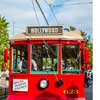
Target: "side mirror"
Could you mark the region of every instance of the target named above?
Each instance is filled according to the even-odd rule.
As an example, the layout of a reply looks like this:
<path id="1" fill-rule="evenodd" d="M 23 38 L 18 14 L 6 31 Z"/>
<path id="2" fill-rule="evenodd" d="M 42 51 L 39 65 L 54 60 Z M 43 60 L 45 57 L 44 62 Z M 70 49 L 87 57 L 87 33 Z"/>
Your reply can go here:
<path id="1" fill-rule="evenodd" d="M 7 62 L 8 60 L 8 49 L 5 49 L 4 52 L 4 62 Z"/>
<path id="2" fill-rule="evenodd" d="M 85 48 L 84 51 L 84 63 L 89 63 L 90 59 L 90 50 L 87 48 Z"/>

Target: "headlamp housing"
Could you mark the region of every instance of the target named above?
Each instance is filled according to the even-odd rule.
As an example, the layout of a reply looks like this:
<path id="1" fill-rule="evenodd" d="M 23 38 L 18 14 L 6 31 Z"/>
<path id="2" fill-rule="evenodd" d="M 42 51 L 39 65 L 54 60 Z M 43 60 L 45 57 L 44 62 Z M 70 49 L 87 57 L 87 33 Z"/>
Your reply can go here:
<path id="1" fill-rule="evenodd" d="M 40 89 L 44 89 L 48 87 L 49 83 L 47 79 L 41 79 L 39 82 L 39 87 Z"/>

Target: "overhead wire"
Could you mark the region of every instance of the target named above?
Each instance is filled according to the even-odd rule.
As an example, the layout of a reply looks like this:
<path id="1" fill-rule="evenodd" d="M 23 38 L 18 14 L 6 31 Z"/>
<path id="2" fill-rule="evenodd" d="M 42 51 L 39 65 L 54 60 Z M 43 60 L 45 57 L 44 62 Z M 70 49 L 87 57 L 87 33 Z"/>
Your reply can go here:
<path id="1" fill-rule="evenodd" d="M 87 2 L 80 2 L 72 3 L 68 3 L 56 5 L 50 5 L 47 0 L 44 0 L 44 1 L 49 7 L 54 17 L 57 24 L 59 25 L 59 23 L 55 14 L 52 7 L 56 7 L 67 6 L 74 6 L 81 5 L 92 4 L 92 2 L 91 1 Z M 48 20 L 47 19 L 43 11 L 42 10 L 40 5 L 37 0 L 35 0 L 35 1 L 41 12 L 48 26 L 49 26 Z M 34 9 L 37 21 L 39 25 L 40 25 L 38 16 L 36 12 L 35 6 L 33 0 L 32 1 L 33 9 Z"/>
<path id="2" fill-rule="evenodd" d="M 49 26 L 48 20 L 47 19 L 42 9 L 41 8 L 41 7 L 38 1 L 36 0 L 35 0 L 43 16 L 45 20 L 47 25 Z"/>
<path id="3" fill-rule="evenodd" d="M 74 6 L 81 5 L 92 4 L 91 0 L 90 2 L 81 2 L 75 3 L 71 3 L 67 4 L 69 3 L 63 4 L 53 5 L 53 7 L 57 7 L 66 6 Z"/>
<path id="4" fill-rule="evenodd" d="M 59 23 L 55 14 L 51 6 L 47 1 L 48 0 L 44 0 L 44 1 L 49 7 L 55 19 L 57 24 L 59 25 Z"/>
<path id="5" fill-rule="evenodd" d="M 34 9 L 36 17 L 37 22 L 40 27 L 40 25 L 38 15 L 37 15 L 35 7 L 33 0 L 32 1 L 33 9 Z"/>

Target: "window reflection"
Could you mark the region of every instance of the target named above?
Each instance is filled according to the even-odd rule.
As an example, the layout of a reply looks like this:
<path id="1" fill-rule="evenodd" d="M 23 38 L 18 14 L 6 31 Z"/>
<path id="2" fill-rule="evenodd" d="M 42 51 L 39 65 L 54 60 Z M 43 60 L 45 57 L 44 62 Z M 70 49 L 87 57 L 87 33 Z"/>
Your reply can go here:
<path id="1" fill-rule="evenodd" d="M 33 46 L 32 44 L 31 51 L 31 73 L 43 73 L 41 72 L 46 73 L 53 73 L 51 72 L 57 73 L 57 63 L 58 65 L 57 56 L 57 45 L 47 44 L 34 44 Z"/>
<path id="2" fill-rule="evenodd" d="M 28 58 L 27 49 L 27 45 L 14 45 L 13 48 L 13 65 L 12 63 L 13 67 L 13 72 L 20 72 L 27 73 L 28 65 L 27 66 L 28 62 Z"/>
<path id="3" fill-rule="evenodd" d="M 70 45 L 64 44 L 66 45 L 62 45 L 62 69 L 63 73 L 70 72 L 74 72 L 75 70 L 79 70 L 79 62 L 80 64 L 79 57 L 80 59 L 79 50 L 79 45 Z"/>

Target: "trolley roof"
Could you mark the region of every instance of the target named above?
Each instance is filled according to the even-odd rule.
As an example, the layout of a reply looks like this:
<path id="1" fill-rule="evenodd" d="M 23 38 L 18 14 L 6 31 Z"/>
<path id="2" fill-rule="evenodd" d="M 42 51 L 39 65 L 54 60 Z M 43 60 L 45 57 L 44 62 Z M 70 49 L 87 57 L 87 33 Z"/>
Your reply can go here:
<path id="1" fill-rule="evenodd" d="M 46 34 L 38 35 L 26 35 L 25 33 L 21 33 L 14 36 L 11 40 L 24 40 L 31 39 L 29 40 L 42 39 L 51 39 L 49 40 L 54 39 L 61 39 L 74 40 L 83 40 L 83 36 L 82 38 L 81 33 L 80 31 L 69 31 L 71 32 L 64 31 L 63 34 L 58 34 L 52 35 L 48 34 L 50 35 Z"/>
<path id="2" fill-rule="evenodd" d="M 59 39 L 74 40 L 83 40 L 83 37 L 81 36 L 81 32 L 77 30 L 73 31 L 69 31 L 63 30 L 63 26 L 33 26 L 31 27 L 27 27 L 26 33 L 21 33 L 14 36 L 11 40 L 28 40 L 26 39 L 34 40 L 41 39 L 39 40 L 51 39 L 49 40 L 55 39 Z"/>

